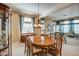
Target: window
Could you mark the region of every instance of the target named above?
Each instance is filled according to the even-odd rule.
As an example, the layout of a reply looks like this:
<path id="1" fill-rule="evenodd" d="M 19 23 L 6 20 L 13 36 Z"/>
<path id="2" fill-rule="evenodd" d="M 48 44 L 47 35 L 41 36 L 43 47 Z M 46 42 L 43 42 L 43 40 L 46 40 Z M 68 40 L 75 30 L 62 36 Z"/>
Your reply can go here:
<path id="1" fill-rule="evenodd" d="M 41 33 L 44 33 L 45 31 L 45 20 L 43 19 L 41 19 L 41 27 L 42 25 L 41 29 Z"/>
<path id="2" fill-rule="evenodd" d="M 53 25 L 53 32 L 57 31 L 55 29 L 55 27 L 57 26 Z"/>
<path id="3" fill-rule="evenodd" d="M 22 33 L 26 33 L 33 32 L 33 19 L 32 18 L 24 17 L 22 27 Z"/>
<path id="4" fill-rule="evenodd" d="M 69 22 L 70 21 L 65 21 L 64 24 L 68 24 Z"/>
<path id="5" fill-rule="evenodd" d="M 64 21 L 59 23 L 61 24 L 60 28 L 60 31 L 64 33 L 68 33 L 70 29 L 70 24 L 71 26 L 70 21 Z"/>
<path id="6" fill-rule="evenodd" d="M 48 32 L 51 33 L 52 31 L 52 25 L 50 23 L 48 26 Z"/>
<path id="7" fill-rule="evenodd" d="M 75 34 L 79 34 L 79 20 L 74 20 L 74 32 Z"/>
<path id="8" fill-rule="evenodd" d="M 74 24 L 74 33 L 79 34 L 79 24 Z"/>
<path id="9" fill-rule="evenodd" d="M 69 24 L 71 22 L 69 21 L 62 21 L 64 22 L 60 22 L 60 24 Z"/>
<path id="10" fill-rule="evenodd" d="M 59 32 L 60 31 L 64 33 L 68 33 L 69 32 L 69 33 L 75 33 L 75 34 L 79 34 L 79 20 L 67 20 L 67 21 L 61 21 L 59 25 L 55 25 L 53 26 L 53 30 L 54 32 Z M 60 26 L 59 25 L 60 25 Z"/>
<path id="11" fill-rule="evenodd" d="M 56 32 L 59 32 L 59 25 L 56 25 Z"/>
<path id="12" fill-rule="evenodd" d="M 60 26 L 61 32 L 65 33 L 64 32 L 64 25 L 62 25 Z"/>
<path id="13" fill-rule="evenodd" d="M 74 23 L 79 23 L 79 20 L 74 20 Z"/>
<path id="14" fill-rule="evenodd" d="M 64 33 L 68 33 L 69 31 L 69 25 L 64 25 Z"/>

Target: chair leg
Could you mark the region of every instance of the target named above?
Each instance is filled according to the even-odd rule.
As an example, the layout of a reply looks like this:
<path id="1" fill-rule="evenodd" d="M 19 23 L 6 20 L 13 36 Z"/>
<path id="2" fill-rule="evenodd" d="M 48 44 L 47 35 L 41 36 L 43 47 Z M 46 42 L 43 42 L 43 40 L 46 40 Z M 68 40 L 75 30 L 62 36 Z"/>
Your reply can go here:
<path id="1" fill-rule="evenodd" d="M 32 51 L 28 50 L 28 56 L 31 56 L 31 52 Z"/>
<path id="2" fill-rule="evenodd" d="M 42 49 L 42 56 L 47 56 L 47 51 L 48 53 L 47 49 Z"/>
<path id="3" fill-rule="evenodd" d="M 26 50 L 25 54 L 27 55 L 25 56 L 30 56 L 30 54 L 29 50 Z"/>
<path id="4" fill-rule="evenodd" d="M 27 57 L 29 55 L 29 51 L 27 49 Z"/>

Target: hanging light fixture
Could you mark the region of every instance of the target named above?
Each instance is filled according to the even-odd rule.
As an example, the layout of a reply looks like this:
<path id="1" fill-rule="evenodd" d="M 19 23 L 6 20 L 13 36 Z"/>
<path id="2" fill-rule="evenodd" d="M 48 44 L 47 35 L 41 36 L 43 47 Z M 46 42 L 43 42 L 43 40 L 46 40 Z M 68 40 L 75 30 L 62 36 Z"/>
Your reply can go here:
<path id="1" fill-rule="evenodd" d="M 40 28 L 41 27 L 40 20 L 39 9 L 39 2 L 38 5 L 38 11 L 37 9 L 38 13 L 37 15 L 38 19 L 38 24 L 34 24 L 34 25 L 36 28 Z"/>

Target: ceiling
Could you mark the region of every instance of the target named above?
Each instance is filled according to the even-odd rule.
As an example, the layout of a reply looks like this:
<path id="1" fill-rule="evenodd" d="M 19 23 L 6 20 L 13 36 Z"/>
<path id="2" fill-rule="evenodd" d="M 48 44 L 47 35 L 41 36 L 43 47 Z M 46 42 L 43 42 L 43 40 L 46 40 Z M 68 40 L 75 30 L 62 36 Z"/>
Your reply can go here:
<path id="1" fill-rule="evenodd" d="M 38 13 L 38 3 L 3 3 L 6 5 L 10 7 L 13 11 L 17 11 L 28 14 L 37 15 Z M 39 13 L 41 17 L 43 17 L 48 16 L 52 11 L 52 13 L 66 7 L 70 5 L 72 3 L 39 3 Z"/>
<path id="2" fill-rule="evenodd" d="M 49 17 L 53 20 L 57 20 L 66 19 L 66 18 L 79 16 L 79 4 L 77 3 L 39 3 L 39 11 L 40 17 L 42 17 L 51 16 Z M 3 3 L 8 6 L 14 11 L 28 15 L 33 16 L 39 15 L 38 14 L 38 3 Z"/>

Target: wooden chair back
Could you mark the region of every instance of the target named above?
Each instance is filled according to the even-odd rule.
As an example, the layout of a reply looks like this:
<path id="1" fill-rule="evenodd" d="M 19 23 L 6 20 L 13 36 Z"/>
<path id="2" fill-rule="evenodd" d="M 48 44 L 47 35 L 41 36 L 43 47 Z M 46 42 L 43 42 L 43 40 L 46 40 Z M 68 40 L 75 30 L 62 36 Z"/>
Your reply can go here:
<path id="1" fill-rule="evenodd" d="M 54 41 L 55 39 L 54 44 L 55 42 L 54 46 L 56 47 L 56 51 L 58 55 L 61 55 L 62 45 L 62 41 L 63 37 L 61 33 L 57 32 L 53 33 L 55 34 L 55 38 Z"/>
<path id="2" fill-rule="evenodd" d="M 41 38 L 41 36 L 39 35 L 35 35 L 34 38 L 34 42 L 40 43 L 38 42 L 42 40 L 40 40 Z"/>
<path id="3" fill-rule="evenodd" d="M 46 39 L 51 39 L 51 36 L 50 35 L 46 35 L 45 38 Z"/>
<path id="4" fill-rule="evenodd" d="M 32 51 L 32 43 L 31 43 L 31 39 L 29 37 L 26 37 L 26 41 L 25 41 L 25 53 L 28 53 L 27 55 L 30 55 Z M 29 53 L 28 53 L 29 52 Z"/>

